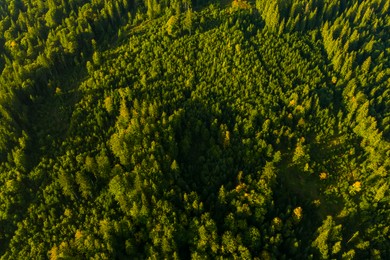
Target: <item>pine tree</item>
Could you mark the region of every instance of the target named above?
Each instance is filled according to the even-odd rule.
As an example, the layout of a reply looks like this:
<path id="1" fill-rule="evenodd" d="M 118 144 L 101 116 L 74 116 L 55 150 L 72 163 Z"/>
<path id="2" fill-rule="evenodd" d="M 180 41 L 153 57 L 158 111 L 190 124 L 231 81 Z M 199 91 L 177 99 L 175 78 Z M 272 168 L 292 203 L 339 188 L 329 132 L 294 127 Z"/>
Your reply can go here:
<path id="1" fill-rule="evenodd" d="M 185 29 L 188 30 L 189 34 L 191 35 L 193 23 L 192 20 L 193 20 L 193 16 L 192 9 L 190 8 L 188 8 L 186 14 L 184 22 Z"/>

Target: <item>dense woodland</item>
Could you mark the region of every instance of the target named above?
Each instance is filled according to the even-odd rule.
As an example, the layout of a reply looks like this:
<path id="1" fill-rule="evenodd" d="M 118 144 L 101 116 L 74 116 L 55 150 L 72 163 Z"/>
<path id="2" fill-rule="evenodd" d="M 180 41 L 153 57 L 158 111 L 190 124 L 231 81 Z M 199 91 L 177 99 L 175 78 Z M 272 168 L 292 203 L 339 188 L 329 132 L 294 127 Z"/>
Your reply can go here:
<path id="1" fill-rule="evenodd" d="M 0 7 L 0 259 L 383 259 L 390 259 L 390 87 L 390 1 L 386 0 L 225 0 L 221 1 L 191 0 L 2 0 Z"/>

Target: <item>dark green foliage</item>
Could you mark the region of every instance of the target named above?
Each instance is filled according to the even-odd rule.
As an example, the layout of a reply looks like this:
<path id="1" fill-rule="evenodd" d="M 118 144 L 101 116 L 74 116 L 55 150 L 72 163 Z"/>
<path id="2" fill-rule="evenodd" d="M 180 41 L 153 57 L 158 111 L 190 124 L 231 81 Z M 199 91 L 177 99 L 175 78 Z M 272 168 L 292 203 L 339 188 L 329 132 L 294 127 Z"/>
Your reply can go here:
<path id="1" fill-rule="evenodd" d="M 0 244 L 0 257 L 6 259 L 191 259 L 235 258 L 240 259 L 386 259 L 390 257 L 389 127 L 389 0 L 360 1 L 308 0 L 236 1 L 230 2 L 138 0 L 94 1 L 31 1 L 7 0 L 0 4 Z"/>

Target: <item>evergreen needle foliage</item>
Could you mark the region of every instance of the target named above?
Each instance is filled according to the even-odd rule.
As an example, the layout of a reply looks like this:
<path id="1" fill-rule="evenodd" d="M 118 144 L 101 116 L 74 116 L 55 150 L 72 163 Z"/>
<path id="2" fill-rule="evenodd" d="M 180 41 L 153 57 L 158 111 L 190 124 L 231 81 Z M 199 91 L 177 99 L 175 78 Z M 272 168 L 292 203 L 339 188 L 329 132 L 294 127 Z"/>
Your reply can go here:
<path id="1" fill-rule="evenodd" d="M 386 0 L 303 0 L 210 1 L 202 0 L 114 0 L 110 1 L 96 0 L 3 0 L 0 6 L 0 259 L 390 259 L 390 196 L 389 192 L 390 148 L 390 1 Z"/>

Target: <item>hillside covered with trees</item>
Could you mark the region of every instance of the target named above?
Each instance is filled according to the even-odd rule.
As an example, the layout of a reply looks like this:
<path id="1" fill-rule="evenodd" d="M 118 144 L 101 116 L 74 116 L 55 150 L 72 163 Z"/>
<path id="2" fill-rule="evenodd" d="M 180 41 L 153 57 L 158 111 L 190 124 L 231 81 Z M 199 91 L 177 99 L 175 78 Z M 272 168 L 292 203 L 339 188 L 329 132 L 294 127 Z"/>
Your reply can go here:
<path id="1" fill-rule="evenodd" d="M 3 0 L 0 7 L 0 259 L 390 259 L 390 0 L 258 0 L 254 1 L 158 0 Z"/>

